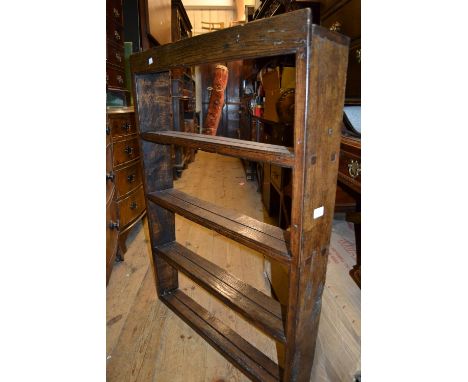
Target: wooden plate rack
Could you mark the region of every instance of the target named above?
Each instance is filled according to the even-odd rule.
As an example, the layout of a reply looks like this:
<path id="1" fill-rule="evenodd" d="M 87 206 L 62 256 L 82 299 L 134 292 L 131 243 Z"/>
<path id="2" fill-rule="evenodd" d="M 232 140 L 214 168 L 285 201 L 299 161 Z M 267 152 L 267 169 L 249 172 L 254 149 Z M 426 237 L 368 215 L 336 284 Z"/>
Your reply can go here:
<path id="1" fill-rule="evenodd" d="M 325 280 L 336 187 L 349 41 L 347 37 L 312 24 L 310 9 L 293 12 L 198 36 L 162 46 L 130 56 L 137 125 L 139 133 L 146 201 L 157 293 L 160 299 L 201 336 L 253 381 L 309 381 L 313 360 Z M 296 54 L 296 80 L 293 148 L 220 137 L 173 131 L 170 70 L 174 68 L 286 54 Z M 239 213 L 230 211 L 174 189 L 171 156 L 171 145 L 183 146 L 251 160 L 269 162 L 293 169 L 291 233 Z M 175 232 L 175 213 L 259 251 L 272 261 L 279 261 L 287 267 L 289 275 L 288 306 L 281 306 L 279 302 L 255 289 L 177 242 Z M 183 273 L 262 331 L 285 346 L 285 361 L 283 369 L 202 307 L 178 288 L 178 271 Z"/>

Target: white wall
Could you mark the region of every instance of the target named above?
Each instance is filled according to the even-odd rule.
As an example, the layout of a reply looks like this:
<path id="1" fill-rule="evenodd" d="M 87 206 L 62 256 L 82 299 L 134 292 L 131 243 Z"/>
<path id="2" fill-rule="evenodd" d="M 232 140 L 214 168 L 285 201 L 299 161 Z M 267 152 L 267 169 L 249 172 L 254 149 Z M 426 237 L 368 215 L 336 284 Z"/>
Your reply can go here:
<path id="1" fill-rule="evenodd" d="M 225 22 L 225 28 L 230 26 L 231 21 L 235 20 L 235 9 L 186 9 L 187 14 L 193 27 L 192 32 L 193 36 L 209 32 L 207 29 L 202 29 L 201 21 L 210 22 Z"/>
<path id="2" fill-rule="evenodd" d="M 245 20 L 244 10 L 246 5 L 254 5 L 258 0 L 182 0 L 190 20 L 193 27 L 192 32 L 194 36 L 208 32 L 208 30 L 202 28 L 201 21 L 210 22 L 224 22 L 224 28 L 230 27 L 231 21 Z"/>
<path id="3" fill-rule="evenodd" d="M 228 7 L 232 7 L 236 4 L 234 4 L 235 0 L 182 0 L 184 6 L 186 10 L 190 8 L 191 7 L 196 7 L 198 8 L 202 7 L 207 8 Z"/>

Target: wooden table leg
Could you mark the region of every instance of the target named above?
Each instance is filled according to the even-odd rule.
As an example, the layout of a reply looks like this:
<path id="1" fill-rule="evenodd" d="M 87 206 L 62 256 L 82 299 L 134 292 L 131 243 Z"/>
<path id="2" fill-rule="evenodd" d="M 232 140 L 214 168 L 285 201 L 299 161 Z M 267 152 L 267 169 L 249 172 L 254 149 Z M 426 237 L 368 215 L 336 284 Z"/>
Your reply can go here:
<path id="1" fill-rule="evenodd" d="M 346 220 L 354 224 L 355 237 L 356 247 L 356 256 L 357 258 L 356 263 L 349 273 L 360 289 L 361 287 L 361 211 L 346 213 Z"/>

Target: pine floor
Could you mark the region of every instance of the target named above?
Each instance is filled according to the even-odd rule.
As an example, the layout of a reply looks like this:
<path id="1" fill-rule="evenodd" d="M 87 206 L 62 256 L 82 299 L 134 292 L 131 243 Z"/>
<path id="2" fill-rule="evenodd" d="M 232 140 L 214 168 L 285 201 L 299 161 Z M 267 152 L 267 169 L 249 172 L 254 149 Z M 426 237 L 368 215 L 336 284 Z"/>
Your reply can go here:
<path id="1" fill-rule="evenodd" d="M 115 265 L 107 289 L 107 382 L 196 382 L 249 381 L 246 377 L 233 366 L 157 299 L 150 262 L 150 249 L 146 218 L 129 237 L 125 261 Z M 334 222 L 326 286 L 324 293 L 315 361 L 310 381 L 319 382 L 353 381 L 353 376 L 360 367 L 360 291 L 347 273 L 355 259 L 353 227 L 341 219 Z M 203 199 L 267 222 L 269 218 L 264 213 L 260 195 L 256 190 L 256 182 L 246 182 L 241 162 L 237 159 L 202 152 L 198 152 L 195 160 L 175 183 L 175 187 Z M 261 255 L 231 240 L 176 215 L 176 233 L 178 241 L 265 293 L 270 294 L 268 278 L 269 267 Z M 276 361 L 276 343 L 264 335 L 184 276 L 179 273 L 179 286 L 199 303 Z"/>

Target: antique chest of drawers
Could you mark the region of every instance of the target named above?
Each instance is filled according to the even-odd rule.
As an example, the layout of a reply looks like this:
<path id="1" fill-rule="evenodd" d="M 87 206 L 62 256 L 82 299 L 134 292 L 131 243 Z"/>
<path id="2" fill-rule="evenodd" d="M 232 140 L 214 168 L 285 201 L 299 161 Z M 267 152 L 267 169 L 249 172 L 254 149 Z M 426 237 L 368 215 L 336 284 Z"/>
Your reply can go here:
<path id="1" fill-rule="evenodd" d="M 127 86 L 125 71 L 125 60 L 124 37 L 123 33 L 124 29 L 124 21 L 122 0 L 106 0 L 106 80 L 107 106 L 125 106 L 130 104 L 130 92 Z"/>
<path id="2" fill-rule="evenodd" d="M 127 92 L 125 85 L 124 52 L 123 27 L 122 0 L 107 0 L 106 3 L 106 83 L 108 91 L 122 91 Z"/>
<path id="3" fill-rule="evenodd" d="M 112 147 L 112 144 L 109 127 L 106 130 L 106 283 L 108 283 L 112 269 L 112 266 L 115 260 L 117 251 L 118 238 L 119 220 L 116 199 L 116 188 L 114 183 L 114 179 Z"/>
<path id="4" fill-rule="evenodd" d="M 347 74 L 347 80 L 345 97 L 346 97 L 345 104 L 360 104 L 361 92 L 361 0 L 325 0 L 321 2 L 321 25 L 329 29 L 351 37 Z"/>
<path id="5" fill-rule="evenodd" d="M 112 160 L 113 172 L 112 181 L 115 186 L 115 196 L 118 209 L 119 219 L 119 255 L 121 258 L 126 251 L 126 239 L 128 234 L 131 229 L 145 214 L 145 203 L 142 186 L 142 179 L 140 163 L 140 155 L 137 137 L 133 107 L 123 107 L 121 108 L 108 108 L 107 112 L 108 118 L 108 128 L 112 145 Z"/>
<path id="6" fill-rule="evenodd" d="M 355 192 L 360 194 L 361 186 L 361 141 L 357 138 L 346 136 L 342 136 L 340 151 L 340 155 L 338 175 L 338 181 L 345 185 Z"/>
<path id="7" fill-rule="evenodd" d="M 123 26 L 124 20 L 122 0 L 106 0 L 106 72 L 107 110 L 106 179 L 106 240 L 106 273 L 108 283 L 115 259 L 122 260 L 126 250 L 126 240 L 128 234 L 135 225 L 145 214 L 145 203 L 142 192 L 142 178 L 139 160 L 140 156 L 135 126 L 133 108 L 125 106 L 130 104 L 130 93 L 126 86 Z"/>

